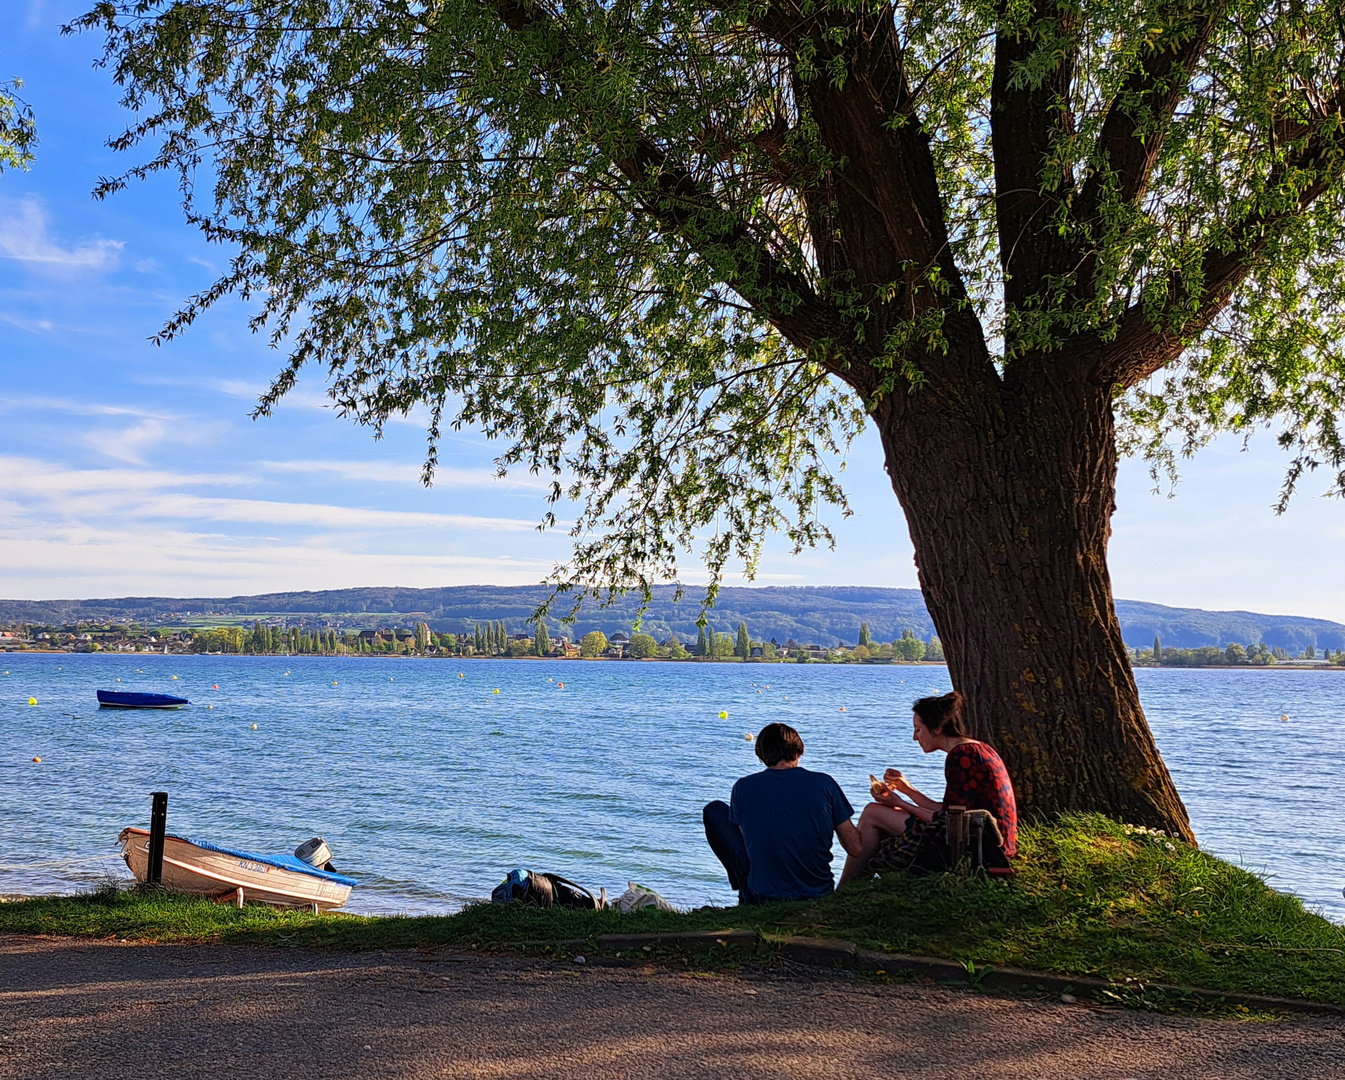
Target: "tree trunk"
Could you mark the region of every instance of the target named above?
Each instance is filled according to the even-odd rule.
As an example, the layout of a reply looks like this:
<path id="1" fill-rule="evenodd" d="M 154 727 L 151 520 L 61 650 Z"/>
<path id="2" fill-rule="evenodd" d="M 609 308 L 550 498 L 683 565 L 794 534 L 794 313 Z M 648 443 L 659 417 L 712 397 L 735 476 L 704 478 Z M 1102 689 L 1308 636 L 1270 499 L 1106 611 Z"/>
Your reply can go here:
<path id="1" fill-rule="evenodd" d="M 1117 466 L 1112 409 L 1106 387 L 1043 378 L 1031 386 L 1014 386 L 1012 371 L 1001 386 L 984 386 L 954 401 L 924 387 L 902 403 L 886 398 L 875 413 L 892 482 L 908 521 L 924 596 L 945 650 L 953 685 L 965 695 L 971 733 L 996 745 L 1010 770 L 1021 809 L 1036 818 L 1068 811 L 1094 811 L 1193 840 L 1189 820 L 1144 717 L 1115 612 L 1106 558 Z"/>

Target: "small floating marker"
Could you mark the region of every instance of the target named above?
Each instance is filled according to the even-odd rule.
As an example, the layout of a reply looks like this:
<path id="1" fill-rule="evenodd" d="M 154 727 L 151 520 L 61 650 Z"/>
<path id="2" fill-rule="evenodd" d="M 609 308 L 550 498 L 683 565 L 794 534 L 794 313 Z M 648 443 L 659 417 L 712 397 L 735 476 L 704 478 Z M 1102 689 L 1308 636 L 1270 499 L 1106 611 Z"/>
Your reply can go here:
<path id="1" fill-rule="evenodd" d="M 838 711 L 841 712 L 845 712 L 847 708 L 843 707 L 839 707 Z"/>
<path id="2" fill-rule="evenodd" d="M 751 732 L 746 732 L 743 737 L 746 742 L 750 743 L 754 741 L 754 736 Z"/>
<path id="3" fill-rule="evenodd" d="M 718 715 L 720 719 L 727 719 L 729 715 L 726 710 L 721 710 Z"/>
<path id="4" fill-rule="evenodd" d="M 251 725 L 251 730 L 258 730 L 258 725 L 254 723 L 254 724 Z"/>
<path id="5" fill-rule="evenodd" d="M 458 676 L 460 679 L 465 677 L 463 673 L 459 671 Z"/>
<path id="6" fill-rule="evenodd" d="M 558 684 L 558 688 L 564 688 L 564 684 L 563 682 L 559 682 Z"/>
<path id="7" fill-rule="evenodd" d="M 32 758 L 32 763 L 42 763 L 42 759 L 39 755 Z"/>
<path id="8" fill-rule="evenodd" d="M 28 703 L 31 706 L 36 706 L 38 703 L 37 698 L 29 696 Z"/>
<path id="9" fill-rule="evenodd" d="M 174 674 L 171 677 L 172 680 L 177 680 L 178 676 Z"/>
<path id="10" fill-rule="evenodd" d="M 218 684 L 213 684 L 211 689 L 217 690 L 219 689 Z"/>
<path id="11" fill-rule="evenodd" d="M 284 672 L 285 677 L 290 675 L 290 671 L 288 670 Z"/>
<path id="12" fill-rule="evenodd" d="M 493 690 L 493 693 L 497 695 L 500 693 L 500 690 L 497 688 Z"/>
<path id="13" fill-rule="evenodd" d="M 1287 722 L 1291 719 L 1288 714 L 1281 714 L 1280 719 L 1283 722 Z"/>
<path id="14" fill-rule="evenodd" d="M 211 710 L 213 710 L 213 705 L 208 705 L 207 708 Z"/>
<path id="15" fill-rule="evenodd" d="M 337 680 L 332 680 L 331 685 L 338 685 L 338 684 Z"/>

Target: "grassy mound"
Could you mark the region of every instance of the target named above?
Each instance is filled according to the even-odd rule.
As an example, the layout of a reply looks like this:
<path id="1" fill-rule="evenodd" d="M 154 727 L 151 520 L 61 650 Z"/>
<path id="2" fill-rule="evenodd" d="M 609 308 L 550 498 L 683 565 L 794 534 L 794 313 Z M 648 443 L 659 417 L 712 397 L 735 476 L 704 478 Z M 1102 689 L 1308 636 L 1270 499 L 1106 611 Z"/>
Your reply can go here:
<path id="1" fill-rule="evenodd" d="M 1079 816 L 1022 831 L 1017 876 L 1010 882 L 948 876 L 921 878 L 893 876 L 839 892 L 821 901 L 674 913 L 647 911 L 629 915 L 474 905 L 451 917 L 365 917 L 277 911 L 257 905 L 242 909 L 179 897 L 107 890 L 87 896 L 0 903 L 0 932 L 73 935 L 164 942 L 220 942 L 318 947 L 348 950 L 445 946 L 493 951 L 519 943 L 591 938 L 602 933 L 738 928 L 849 939 L 871 948 L 1116 980 L 1170 983 L 1345 1004 L 1345 929 L 1305 910 L 1300 900 L 1270 889 L 1256 875 L 1162 837 L 1096 816 Z"/>

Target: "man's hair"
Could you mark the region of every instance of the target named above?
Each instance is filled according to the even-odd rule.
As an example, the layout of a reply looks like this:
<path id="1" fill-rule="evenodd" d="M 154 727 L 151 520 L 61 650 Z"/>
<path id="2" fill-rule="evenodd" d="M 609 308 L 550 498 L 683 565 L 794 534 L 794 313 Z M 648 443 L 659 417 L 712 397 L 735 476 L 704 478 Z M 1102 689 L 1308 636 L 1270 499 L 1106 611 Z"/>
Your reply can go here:
<path id="1" fill-rule="evenodd" d="M 941 696 L 920 698 L 913 703 L 913 710 L 920 718 L 930 732 L 935 735 L 962 737 L 966 735 L 962 714 L 964 699 L 956 690 Z"/>
<path id="2" fill-rule="evenodd" d="M 765 766 L 772 767 L 780 763 L 796 760 L 804 753 L 804 743 L 798 732 L 790 726 L 780 723 L 771 723 L 762 729 L 756 738 L 755 753 Z"/>

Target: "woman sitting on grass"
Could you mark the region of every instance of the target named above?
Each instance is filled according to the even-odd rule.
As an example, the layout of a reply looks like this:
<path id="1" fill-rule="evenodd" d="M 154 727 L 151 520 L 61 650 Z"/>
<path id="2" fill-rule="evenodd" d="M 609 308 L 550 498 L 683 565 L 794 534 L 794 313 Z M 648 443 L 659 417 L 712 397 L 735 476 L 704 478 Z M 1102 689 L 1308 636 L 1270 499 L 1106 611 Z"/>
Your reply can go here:
<path id="1" fill-rule="evenodd" d="M 913 703 L 913 738 L 927 754 L 939 749 L 947 754 L 945 773 L 947 785 L 942 801 L 935 801 L 914 788 L 897 768 L 885 770 L 882 785 L 874 787 L 874 801 L 864 807 L 858 824 L 861 852 L 848 858 L 840 881 L 841 885 L 887 871 L 930 868 L 949 864 L 944 807 L 955 806 L 987 811 L 995 818 L 1002 840 L 1003 859 L 995 859 L 995 851 L 985 850 L 986 869 L 1008 874 L 1007 860 L 1016 855 L 1017 812 L 1013 787 L 1001 758 L 989 744 L 967 737 L 962 719 L 963 697 L 956 691 L 941 696 L 921 698 Z M 994 843 L 988 831 L 984 841 L 993 849 Z"/>

